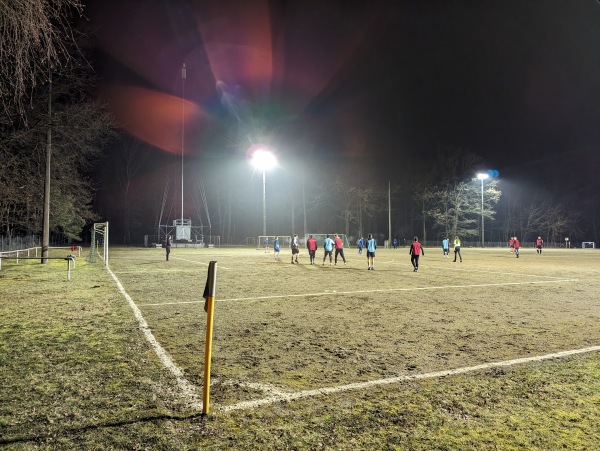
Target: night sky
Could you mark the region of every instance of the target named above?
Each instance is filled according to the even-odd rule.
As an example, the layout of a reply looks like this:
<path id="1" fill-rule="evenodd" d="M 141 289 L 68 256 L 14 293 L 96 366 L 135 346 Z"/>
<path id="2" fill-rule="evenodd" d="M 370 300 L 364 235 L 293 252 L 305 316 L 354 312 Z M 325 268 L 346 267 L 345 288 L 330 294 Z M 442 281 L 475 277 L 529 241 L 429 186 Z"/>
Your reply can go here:
<path id="1" fill-rule="evenodd" d="M 249 146 L 261 140 L 277 148 L 282 166 L 291 161 L 336 162 L 356 161 L 384 180 L 409 167 L 412 172 L 427 174 L 429 160 L 439 153 L 465 150 L 481 156 L 483 167 L 499 170 L 501 179 L 559 193 L 566 199 L 591 195 L 600 189 L 597 175 L 600 168 L 600 4 L 597 0 L 365 1 L 142 1 L 106 0 L 92 2 L 85 13 L 98 33 L 100 92 L 127 133 L 143 143 L 150 159 L 165 165 L 164 156 L 180 156 L 182 146 L 181 131 L 183 105 L 185 101 L 185 158 L 198 160 L 242 157 Z M 180 76 L 183 61 L 188 69 L 184 84 Z"/>

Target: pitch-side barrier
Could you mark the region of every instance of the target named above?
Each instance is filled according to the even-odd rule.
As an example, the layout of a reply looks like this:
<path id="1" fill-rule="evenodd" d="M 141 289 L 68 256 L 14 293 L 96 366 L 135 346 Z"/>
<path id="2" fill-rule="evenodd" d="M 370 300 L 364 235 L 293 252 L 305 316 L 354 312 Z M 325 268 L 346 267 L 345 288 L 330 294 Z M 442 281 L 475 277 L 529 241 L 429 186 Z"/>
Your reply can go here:
<path id="1" fill-rule="evenodd" d="M 19 260 L 19 259 L 24 260 L 38 260 L 42 259 L 51 260 L 67 260 L 67 280 L 71 281 L 70 280 L 71 270 L 71 261 L 73 264 L 73 268 L 75 268 L 75 256 L 71 255 L 64 257 L 18 257 L 20 256 L 12 257 L 8 257 L 0 255 L 0 271 L 2 268 L 2 260 L 7 259 L 13 260 L 17 260 L 17 265 Z"/>

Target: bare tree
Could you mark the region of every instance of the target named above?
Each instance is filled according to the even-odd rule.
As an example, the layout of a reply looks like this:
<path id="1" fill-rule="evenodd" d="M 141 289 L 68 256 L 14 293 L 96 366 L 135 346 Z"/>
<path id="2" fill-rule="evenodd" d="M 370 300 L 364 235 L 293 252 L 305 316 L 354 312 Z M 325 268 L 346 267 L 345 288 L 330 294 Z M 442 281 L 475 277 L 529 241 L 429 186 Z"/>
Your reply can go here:
<path id="1" fill-rule="evenodd" d="M 131 240 L 131 229 L 132 211 L 130 197 L 130 191 L 132 182 L 140 167 L 141 163 L 137 149 L 140 142 L 130 137 L 123 142 L 123 151 L 120 153 L 121 159 L 114 168 L 116 172 L 116 177 L 122 192 L 123 212 L 123 244 L 130 244 Z"/>
<path id="2" fill-rule="evenodd" d="M 472 179 L 476 165 L 479 160 L 477 156 L 460 149 L 454 149 L 449 152 L 439 153 L 432 166 L 432 176 L 421 179 L 413 191 L 413 198 L 418 207 L 423 227 L 422 240 L 426 239 L 426 225 L 428 221 L 433 223 L 433 228 L 445 236 L 459 235 L 464 237 L 477 236 L 480 232 L 479 226 L 481 216 L 488 220 L 493 220 L 496 213 L 495 206 L 499 201 L 502 193 L 498 189 L 498 180 L 491 180 L 485 184 L 483 210 L 482 212 L 481 193 L 478 184 L 474 183 Z"/>
<path id="3" fill-rule="evenodd" d="M 80 0 L 12 0 L 0 2 L 0 97 L 7 118 L 16 114 L 24 118 L 26 110 L 25 106 L 39 82 L 47 80 L 49 70 L 69 64 L 72 56 L 68 45 L 74 41 L 70 20 L 73 14 L 83 14 L 83 5 Z"/>
<path id="4" fill-rule="evenodd" d="M 413 188 L 413 198 L 415 202 L 415 215 L 419 215 L 422 227 L 421 238 L 422 241 L 426 241 L 427 237 L 427 221 L 432 217 L 437 218 L 437 212 L 431 208 L 435 199 L 439 197 L 436 194 L 436 189 L 434 185 L 428 184 L 424 179 Z"/>
<path id="5" fill-rule="evenodd" d="M 387 190 L 372 184 L 362 187 L 357 187 L 357 196 L 360 207 L 360 215 L 359 213 L 361 228 L 361 235 L 363 231 L 362 226 L 363 223 L 362 218 L 363 214 L 373 219 L 382 212 L 387 211 Z"/>
<path id="6" fill-rule="evenodd" d="M 100 103 L 92 99 L 93 75 L 88 65 L 75 63 L 64 67 L 56 78 L 50 94 L 43 84 L 32 88 L 29 103 L 27 123 L 22 117 L 18 120 L 0 122 L 0 157 L 7 162 L 7 170 L 1 183 L 8 194 L 1 197 L 1 210 L 10 214 L 3 216 L 0 226 L 5 232 L 28 233 L 40 233 L 45 201 L 40 195 L 44 191 L 48 152 L 45 143 L 48 130 L 52 129 L 51 204 L 49 223 L 51 230 L 72 238 L 79 238 L 84 224 L 96 217 L 91 206 L 93 187 L 88 177 L 95 159 L 104 145 L 112 136 L 114 124 Z M 52 107 L 51 122 L 47 121 L 49 96 Z"/>
<path id="7" fill-rule="evenodd" d="M 546 230 L 546 236 L 549 241 L 554 243 L 561 242 L 565 234 L 576 229 L 577 219 L 576 215 L 570 214 L 567 212 L 565 208 L 560 205 L 553 205 L 547 209 L 543 217 L 541 226 Z"/>
<path id="8" fill-rule="evenodd" d="M 336 200 L 333 204 L 337 206 L 335 213 L 337 217 L 343 221 L 344 227 L 344 232 L 348 237 L 350 233 L 350 224 L 355 222 L 357 218 L 356 213 L 357 209 L 355 207 L 357 200 L 357 188 L 355 187 L 345 185 L 339 176 L 335 181 L 335 193 L 334 195 Z"/>

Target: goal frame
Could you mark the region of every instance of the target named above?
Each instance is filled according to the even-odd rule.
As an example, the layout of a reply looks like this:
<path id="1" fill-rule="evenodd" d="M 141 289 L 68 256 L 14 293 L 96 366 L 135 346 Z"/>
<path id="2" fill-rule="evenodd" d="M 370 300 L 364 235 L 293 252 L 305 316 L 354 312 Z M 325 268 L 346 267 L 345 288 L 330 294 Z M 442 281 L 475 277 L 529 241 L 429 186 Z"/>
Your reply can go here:
<path id="1" fill-rule="evenodd" d="M 90 248 L 88 259 L 88 263 L 96 263 L 96 256 L 97 254 L 108 268 L 109 256 L 109 225 L 108 221 L 103 223 L 94 223 L 91 233 Z M 101 239 L 101 246 L 98 245 Z"/>

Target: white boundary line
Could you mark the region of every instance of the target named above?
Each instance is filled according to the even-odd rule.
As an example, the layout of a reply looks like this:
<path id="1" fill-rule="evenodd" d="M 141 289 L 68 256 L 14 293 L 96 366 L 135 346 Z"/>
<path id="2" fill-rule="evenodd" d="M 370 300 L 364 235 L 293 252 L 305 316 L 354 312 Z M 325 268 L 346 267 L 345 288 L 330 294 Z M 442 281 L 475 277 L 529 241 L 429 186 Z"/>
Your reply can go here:
<path id="1" fill-rule="evenodd" d="M 236 410 L 250 409 L 280 402 L 285 402 L 322 395 L 327 395 L 344 392 L 371 388 L 377 386 L 387 385 L 409 381 L 413 381 L 457 375 L 498 367 L 507 367 L 531 362 L 555 359 L 574 355 L 600 351 L 600 345 L 590 347 L 525 358 L 519 358 L 505 361 L 493 362 L 473 366 L 414 375 L 407 375 L 344 385 L 289 393 L 274 392 L 274 394 L 265 398 L 250 401 L 246 401 L 231 405 L 219 407 L 218 410 L 225 412 Z"/>
<path id="2" fill-rule="evenodd" d="M 202 408 L 202 402 L 199 397 L 199 388 L 192 384 L 185 378 L 182 370 L 177 367 L 167 352 L 156 339 L 138 307 L 123 287 L 121 283 L 114 273 L 107 267 L 106 269 L 113 279 L 120 293 L 124 296 L 132 310 L 145 337 L 163 365 L 167 369 L 175 376 L 178 386 L 185 397 L 190 407 L 199 410 Z"/>
<path id="3" fill-rule="evenodd" d="M 594 346 L 586 348 L 564 351 L 544 355 L 483 364 L 474 366 L 414 375 L 408 375 L 343 385 L 289 393 L 279 390 L 272 386 L 258 383 L 243 383 L 247 386 L 267 391 L 271 396 L 256 400 L 246 401 L 231 405 L 218 407 L 219 411 L 226 412 L 237 410 L 250 409 L 279 402 L 284 402 L 322 395 L 326 395 L 409 381 L 437 378 L 478 371 L 496 367 L 506 367 L 536 361 L 542 361 L 591 352 L 600 351 L 600 346 Z M 138 307 L 126 291 L 114 273 L 107 267 L 108 272 L 114 281 L 120 293 L 125 297 L 137 320 L 140 328 L 161 362 L 175 377 L 180 390 L 187 400 L 190 407 L 197 410 L 202 409 L 202 403 L 199 398 L 200 389 L 185 378 L 181 369 L 177 367 L 166 351 L 155 338 L 147 323 Z M 559 282 L 557 281 L 542 281 L 538 282 L 510 283 L 508 285 L 535 283 Z M 381 291 L 414 290 L 412 289 L 398 289 L 396 290 L 374 290 Z M 508 284 L 490 284 L 485 286 L 495 286 Z M 574 281 L 577 279 L 566 279 L 563 281 Z M 322 294 L 344 294 L 342 292 Z"/>
<path id="4" fill-rule="evenodd" d="M 455 271 L 468 272 L 472 272 L 490 274 L 496 274 L 516 276 L 523 277 L 536 277 L 545 278 L 560 279 L 564 279 L 564 277 L 553 276 L 545 275 L 538 275 L 518 273 L 505 272 L 497 271 L 479 270 L 470 268 L 456 267 L 451 269 Z M 437 266 L 431 266 L 421 265 L 425 268 L 438 269 L 448 269 L 443 267 Z"/>
<path id="5" fill-rule="evenodd" d="M 403 291 L 416 291 L 464 288 L 479 288 L 484 287 L 507 286 L 524 285 L 553 283 L 566 282 L 575 282 L 579 279 L 561 279 L 557 280 L 532 281 L 522 282 L 513 282 L 467 285 L 453 285 L 406 288 L 398 288 L 363 290 L 351 291 L 338 291 L 311 293 L 297 294 L 276 295 L 256 297 L 233 298 L 225 299 L 217 299 L 216 302 L 229 302 L 236 301 L 261 300 L 306 297 L 315 297 L 328 295 L 330 296 L 347 295 L 367 293 L 402 292 Z M 140 307 L 156 306 L 205 303 L 205 300 L 199 301 L 186 301 L 166 303 L 158 303 L 140 304 Z"/>
<path id="6" fill-rule="evenodd" d="M 208 267 L 210 265 L 209 264 L 204 262 L 193 260 L 183 258 L 171 255 L 171 258 L 174 259 L 180 260 L 193 263 L 200 264 Z M 219 270 L 223 269 L 228 270 L 231 269 L 221 265 L 218 266 Z"/>

